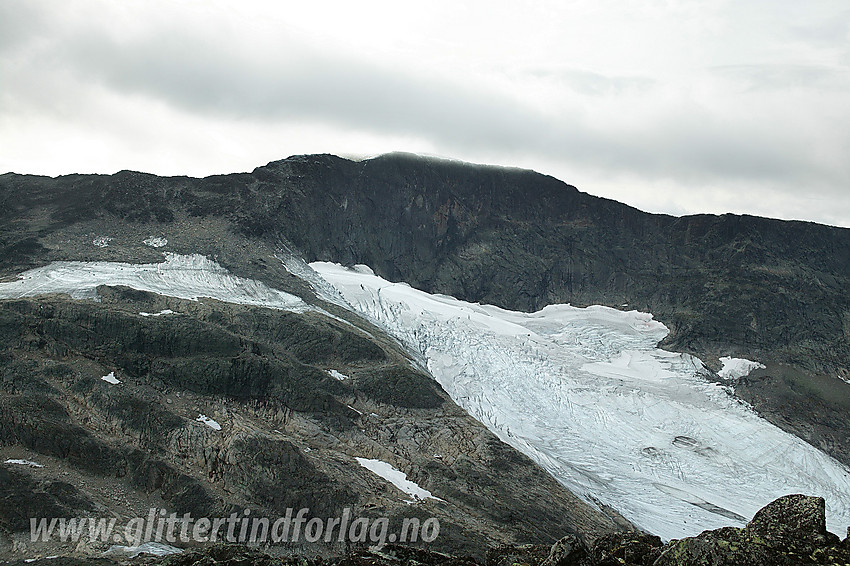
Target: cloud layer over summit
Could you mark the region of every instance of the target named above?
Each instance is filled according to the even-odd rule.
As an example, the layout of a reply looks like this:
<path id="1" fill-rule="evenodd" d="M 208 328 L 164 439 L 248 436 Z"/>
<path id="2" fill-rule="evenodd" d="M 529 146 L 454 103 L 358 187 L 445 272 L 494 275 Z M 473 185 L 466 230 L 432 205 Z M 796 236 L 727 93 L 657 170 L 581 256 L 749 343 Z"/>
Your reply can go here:
<path id="1" fill-rule="evenodd" d="M 4 0 L 0 5 L 0 172 L 55 174 L 139 170 L 162 174 L 204 175 L 245 170 L 291 154 L 321 152 L 361 156 L 399 150 L 440 155 L 470 161 L 527 167 L 561 178 L 587 192 L 616 199 L 656 213 L 736 212 L 850 225 L 850 9 L 842 1 L 745 0 L 654 0 L 638 3 L 597 0 L 498 2 L 343 2 Z"/>

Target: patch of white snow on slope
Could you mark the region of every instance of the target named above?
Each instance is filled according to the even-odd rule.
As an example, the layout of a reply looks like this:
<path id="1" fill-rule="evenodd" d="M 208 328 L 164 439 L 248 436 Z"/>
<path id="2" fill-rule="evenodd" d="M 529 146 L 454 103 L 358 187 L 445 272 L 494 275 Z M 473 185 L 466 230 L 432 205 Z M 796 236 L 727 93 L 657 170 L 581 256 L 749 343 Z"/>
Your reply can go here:
<path id="1" fill-rule="evenodd" d="M 418 484 L 407 479 L 406 474 L 387 463 L 380 460 L 361 458 L 355 458 L 361 466 L 367 469 L 391 483 L 400 490 L 408 495 L 412 496 L 416 500 L 435 499 L 443 502 L 443 500 L 432 495 L 430 491 L 420 487 Z"/>
<path id="2" fill-rule="evenodd" d="M 44 466 L 35 462 L 29 460 L 19 459 L 8 459 L 3 463 L 8 464 L 20 465 L 35 468 L 43 468 Z"/>
<path id="3" fill-rule="evenodd" d="M 843 535 L 850 522 L 850 470 L 818 450 L 765 421 L 721 387 L 701 378 L 702 362 L 691 356 L 663 351 L 655 346 L 669 331 L 650 314 L 599 307 L 578 308 L 556 304 L 530 314 L 463 302 L 450 297 L 429 295 L 403 284 L 394 284 L 366 272 L 317 261 L 310 266 L 335 286 L 356 310 L 376 322 L 422 358 L 433 375 L 454 400 L 506 442 L 532 457 L 568 488 L 592 502 L 594 498 L 616 509 L 640 527 L 668 539 L 695 535 L 704 530 L 745 522 L 760 508 L 783 494 L 802 493 L 825 497 L 829 530 Z"/>
<path id="4" fill-rule="evenodd" d="M 723 365 L 722 369 L 718 372 L 718 376 L 724 379 L 732 380 L 748 376 L 754 369 L 764 369 L 766 366 L 758 362 L 753 361 L 741 358 L 722 357 L 718 359 Z"/>
<path id="5" fill-rule="evenodd" d="M 334 369 L 330 369 L 326 372 L 332 377 L 333 377 L 338 380 L 343 381 L 350 378 L 346 375 Z"/>
<path id="6" fill-rule="evenodd" d="M 222 430 L 221 425 L 216 421 L 210 418 L 203 414 L 199 414 L 199 415 L 196 419 L 196 421 L 200 422 L 208 426 L 213 429 L 218 431 Z"/>
<path id="7" fill-rule="evenodd" d="M 155 556 L 164 556 L 181 553 L 183 550 L 166 544 L 155 542 L 147 542 L 137 546 L 112 545 L 100 555 L 105 556 L 128 558 L 128 559 L 135 558 L 141 554 L 149 554 Z"/>
<path id="8" fill-rule="evenodd" d="M 288 272 L 297 277 L 310 284 L 312 288 L 318 297 L 324 300 L 350 310 L 351 306 L 346 303 L 340 292 L 324 279 L 305 262 L 301 257 L 284 247 L 281 252 L 277 253 L 275 256 L 284 266 Z"/>
<path id="9" fill-rule="evenodd" d="M 101 377 L 102 380 L 107 382 L 113 385 L 116 385 L 121 383 L 121 381 L 116 378 L 114 372 L 110 372 L 110 373 Z"/>
<path id="10" fill-rule="evenodd" d="M 158 317 L 163 315 L 167 315 L 174 314 L 174 311 L 173 311 L 169 309 L 164 309 L 157 313 L 139 312 L 139 316 L 140 315 L 144 317 Z"/>
<path id="11" fill-rule="evenodd" d="M 195 300 L 205 297 L 232 303 L 267 307 L 298 312 L 317 309 L 311 307 L 298 297 L 269 287 L 262 282 L 233 275 L 214 261 L 198 254 L 188 255 L 166 254 L 166 260 L 160 263 L 138 264 L 111 262 L 55 262 L 47 266 L 30 270 L 20 274 L 18 280 L 0 284 L 0 298 L 19 298 L 51 293 L 65 293 L 76 299 L 97 299 L 96 287 L 100 285 L 124 285 L 135 289 L 183 299 Z"/>
<path id="12" fill-rule="evenodd" d="M 152 236 L 149 238 L 144 240 L 143 243 L 148 246 L 155 248 L 160 248 L 166 246 L 168 242 L 167 238 L 157 237 Z"/>

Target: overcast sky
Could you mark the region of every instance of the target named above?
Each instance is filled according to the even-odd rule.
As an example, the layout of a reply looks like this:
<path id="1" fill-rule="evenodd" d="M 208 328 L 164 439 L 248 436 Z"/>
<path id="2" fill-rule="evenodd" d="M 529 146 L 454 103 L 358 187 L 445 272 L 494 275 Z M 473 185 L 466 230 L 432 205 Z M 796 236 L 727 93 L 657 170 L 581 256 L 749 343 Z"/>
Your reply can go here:
<path id="1" fill-rule="evenodd" d="M 584 191 L 619 200 L 648 211 L 673 213 L 734 212 L 813 221 L 850 227 L 850 5 L 847 1 L 751 0 L 622 0 L 373 2 L 157 0 L 0 0 L 0 171 L 54 175 L 76 172 L 112 173 L 122 169 L 198 176 L 247 170 L 293 154 L 314 153 L 365 156 L 400 150 L 484 163 L 526 167 L 558 177 Z"/>

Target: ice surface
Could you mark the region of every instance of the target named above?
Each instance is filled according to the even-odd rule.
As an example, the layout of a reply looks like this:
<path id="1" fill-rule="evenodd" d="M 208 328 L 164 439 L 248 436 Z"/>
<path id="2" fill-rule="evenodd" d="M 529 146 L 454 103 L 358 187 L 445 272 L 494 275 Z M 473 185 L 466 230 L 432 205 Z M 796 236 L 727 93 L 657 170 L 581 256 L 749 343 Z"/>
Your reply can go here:
<path id="1" fill-rule="evenodd" d="M 120 384 L 121 382 L 115 377 L 114 372 L 110 372 L 110 373 L 100 378 L 102 379 L 102 380 L 114 385 Z"/>
<path id="2" fill-rule="evenodd" d="M 218 431 L 223 430 L 220 424 L 211 418 L 210 418 L 203 414 L 199 414 L 195 421 L 201 422 L 205 424 L 211 428 Z"/>
<path id="3" fill-rule="evenodd" d="M 718 372 L 718 376 L 724 379 L 731 380 L 738 379 L 742 377 L 746 377 L 749 373 L 755 369 L 763 369 L 767 367 L 760 363 L 740 358 L 722 357 L 718 359 L 723 365 L 722 369 Z"/>
<path id="4" fill-rule="evenodd" d="M 358 457 L 356 459 L 360 465 L 386 480 L 403 492 L 411 496 L 416 500 L 435 499 L 441 501 L 443 500 L 434 496 L 429 491 L 421 487 L 417 484 L 407 479 L 405 473 L 398 470 L 388 463 L 379 460 L 362 458 Z"/>
<path id="5" fill-rule="evenodd" d="M 405 285 L 389 283 L 366 270 L 316 262 L 310 266 L 333 284 L 356 310 L 388 330 L 422 361 L 453 399 L 505 441 L 530 456 L 572 491 L 590 501 L 598 500 L 614 508 L 642 528 L 668 539 L 695 535 L 704 530 L 743 523 L 774 498 L 795 492 L 825 497 L 830 530 L 843 536 L 850 521 L 850 470 L 793 435 L 780 431 L 732 396 L 726 388 L 703 379 L 704 365 L 696 358 L 655 348 L 669 330 L 649 314 L 601 307 L 578 308 L 555 304 L 535 313 L 519 313 L 428 294 Z"/>
<path id="6" fill-rule="evenodd" d="M 167 254 L 164 263 L 135 264 L 113 262 L 55 262 L 47 266 L 30 270 L 21 274 L 17 280 L 0 284 L 0 298 L 17 298 L 52 293 L 67 293 L 73 298 L 97 298 L 96 287 L 100 285 L 123 285 L 136 289 L 184 299 L 196 300 L 205 297 L 233 303 L 260 306 L 298 312 L 315 310 L 298 297 L 269 287 L 261 282 L 232 275 L 218 264 L 202 255 L 187 255 Z"/>
<path id="7" fill-rule="evenodd" d="M 33 468 L 43 468 L 43 465 L 37 463 L 29 460 L 17 459 L 7 459 L 4 463 L 8 464 L 21 465 Z"/>

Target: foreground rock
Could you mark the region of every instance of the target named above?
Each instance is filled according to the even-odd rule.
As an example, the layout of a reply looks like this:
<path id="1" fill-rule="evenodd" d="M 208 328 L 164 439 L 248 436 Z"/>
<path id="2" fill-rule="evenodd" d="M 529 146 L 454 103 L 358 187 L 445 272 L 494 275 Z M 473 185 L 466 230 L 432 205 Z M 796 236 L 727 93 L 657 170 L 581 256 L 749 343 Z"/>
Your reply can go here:
<path id="1" fill-rule="evenodd" d="M 571 533 L 552 545 L 501 545 L 488 550 L 483 566 L 728 566 L 850 565 L 850 538 L 843 541 L 825 529 L 824 499 L 799 495 L 789 495 L 775 501 L 762 509 L 745 528 L 725 528 L 705 532 L 696 537 L 671 541 L 665 545 L 655 536 L 637 532 L 608 534 L 590 542 Z M 213 566 L 218 565 L 277 566 L 476 566 L 482 563 L 471 557 L 450 555 L 419 547 L 388 545 L 380 548 L 358 549 L 336 558 L 324 558 L 309 554 L 274 556 L 253 548 L 237 545 L 214 545 L 160 558 L 141 558 L 136 562 L 159 566 Z M 72 558 L 62 558 L 43 563 L 51 565 L 110 563 L 101 557 L 90 562 Z"/>
<path id="2" fill-rule="evenodd" d="M 658 537 L 642 533 L 616 533 L 604 536 L 590 543 L 575 535 L 568 535 L 550 547 L 546 545 L 504 545 L 491 549 L 486 555 L 485 566 L 727 566 L 841 565 L 850 564 L 850 538 L 843 541 L 826 530 L 824 499 L 802 495 L 789 495 L 775 501 L 762 509 L 745 528 L 726 528 L 705 532 L 696 537 L 672 541 L 665 545 Z M 160 563 L 169 566 L 186 566 L 222 564 L 248 564 L 265 566 L 273 564 L 323 564 L 345 566 L 434 566 L 479 564 L 472 558 L 451 556 L 427 550 L 391 545 L 379 550 L 357 551 L 337 560 L 309 560 L 301 558 L 274 559 L 261 553 L 238 547 L 215 548 L 162 559 Z"/>
<path id="3" fill-rule="evenodd" d="M 824 499 L 799 495 L 790 495 L 779 499 L 759 511 L 750 523 L 743 529 L 727 528 L 705 532 L 696 537 L 671 542 L 655 565 L 660 566 L 687 564 L 695 564 L 715 566 L 745 564 L 755 566 L 773 566 L 807 564 L 850 564 L 850 539 L 842 541 L 835 535 L 826 530 Z"/>

